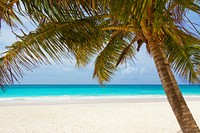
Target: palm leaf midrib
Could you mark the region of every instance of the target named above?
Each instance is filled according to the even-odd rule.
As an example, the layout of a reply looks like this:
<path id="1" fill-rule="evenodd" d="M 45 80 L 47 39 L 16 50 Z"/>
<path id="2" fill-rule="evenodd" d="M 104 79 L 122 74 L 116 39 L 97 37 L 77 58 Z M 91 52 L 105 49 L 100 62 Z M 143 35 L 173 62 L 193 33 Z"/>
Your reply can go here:
<path id="1" fill-rule="evenodd" d="M 36 31 L 36 33 L 30 32 L 30 34 L 24 37 L 18 37 L 23 40 L 32 35 L 33 34 L 37 34 L 37 35 L 32 38 L 28 41 L 26 41 L 26 45 L 27 44 L 31 43 L 31 41 L 37 38 L 42 37 L 47 34 L 50 33 L 52 33 L 52 31 L 56 31 L 54 33 L 60 29 L 65 27 L 70 24 L 72 24 L 72 22 L 49 22 L 50 23 L 48 23 L 42 27 L 37 30 Z M 73 20 L 73 24 L 74 23 L 78 24 L 76 23 L 80 21 L 84 21 L 86 22 L 85 20 L 78 20 L 75 22 Z M 39 29 L 40 31 L 38 35 L 37 32 Z M 50 24 L 51 28 L 48 27 Z M 43 28 L 46 27 L 48 28 Z"/>

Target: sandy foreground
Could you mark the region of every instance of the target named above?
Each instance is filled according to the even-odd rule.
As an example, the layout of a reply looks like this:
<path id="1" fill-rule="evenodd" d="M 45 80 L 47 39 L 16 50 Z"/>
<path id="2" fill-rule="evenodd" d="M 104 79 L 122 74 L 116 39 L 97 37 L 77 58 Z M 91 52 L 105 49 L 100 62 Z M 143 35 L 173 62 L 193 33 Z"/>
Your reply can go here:
<path id="1" fill-rule="evenodd" d="M 176 133 L 181 131 L 171 109 L 165 99 L 157 99 L 106 99 L 102 100 L 88 99 L 83 100 L 47 101 L 14 101 L 0 102 L 0 133 Z M 196 120 L 196 121 L 200 127 L 200 99 L 189 99 L 187 103 Z"/>

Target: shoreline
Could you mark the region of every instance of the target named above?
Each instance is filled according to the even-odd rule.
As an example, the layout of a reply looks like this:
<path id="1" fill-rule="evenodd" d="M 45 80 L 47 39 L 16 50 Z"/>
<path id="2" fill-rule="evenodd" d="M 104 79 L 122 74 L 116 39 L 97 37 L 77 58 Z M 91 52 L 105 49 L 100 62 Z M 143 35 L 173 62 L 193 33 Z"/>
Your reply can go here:
<path id="1" fill-rule="evenodd" d="M 25 106 L 32 105 L 57 105 L 76 104 L 92 104 L 111 103 L 154 103 L 158 103 L 163 102 L 167 103 L 168 102 L 166 98 L 166 96 L 162 95 L 152 96 L 154 95 L 149 95 L 145 96 L 62 96 L 38 97 L 20 97 L 4 98 L 0 98 L 0 107 L 11 106 L 22 106 L 27 105 Z M 195 101 L 200 102 L 200 96 L 197 96 L 194 95 L 190 96 L 184 96 L 186 102 L 190 102 Z"/>

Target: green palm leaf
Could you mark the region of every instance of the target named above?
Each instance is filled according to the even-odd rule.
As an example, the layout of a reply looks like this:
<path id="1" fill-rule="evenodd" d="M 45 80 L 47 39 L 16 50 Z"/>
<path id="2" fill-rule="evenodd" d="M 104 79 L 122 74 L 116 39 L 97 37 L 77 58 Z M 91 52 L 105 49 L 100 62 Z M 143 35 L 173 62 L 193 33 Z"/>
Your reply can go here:
<path id="1" fill-rule="evenodd" d="M 114 20 L 119 20 L 123 21 L 124 24 L 129 25 L 139 25 L 140 22 L 144 14 L 144 12 L 148 3 L 148 0 L 125 0 L 127 1 L 121 0 L 118 1 L 114 0 L 72 0 L 74 1 L 62 0 L 57 1 L 53 0 L 22 0 L 20 6 L 20 4 L 18 4 L 18 8 L 21 13 L 25 15 L 26 14 L 32 18 L 34 20 L 39 21 L 44 18 L 48 19 L 52 21 L 63 22 L 67 19 L 69 20 L 78 19 L 82 19 L 86 17 L 92 17 L 96 15 L 107 15 Z M 25 11 L 21 8 L 22 4 L 24 8 L 25 6 Z M 133 23 L 132 19 L 136 20 Z"/>
<path id="2" fill-rule="evenodd" d="M 33 0 L 35 1 L 29 0 L 21 0 L 22 3 L 21 5 L 19 4 L 18 7 L 19 11 L 23 14 L 25 15 L 27 14 L 34 20 L 39 21 L 44 18 L 48 19 L 49 20 L 58 22 L 64 22 L 67 18 L 67 20 L 82 19 L 87 17 L 91 17 L 98 13 L 100 14 L 101 10 L 102 12 L 103 10 L 99 4 L 97 7 L 97 3 L 93 0 L 93 1 L 71 0 L 73 1 L 63 0 L 56 1 L 54 0 Z M 21 6 L 22 5 L 26 9 L 21 8 Z"/>
<path id="3" fill-rule="evenodd" d="M 1 0 L 0 3 L 0 20 L 1 20 L 5 21 L 8 25 L 12 27 L 15 26 L 16 28 L 16 21 L 23 25 L 21 21 L 14 10 L 15 8 L 14 4 L 18 2 L 18 0 Z"/>
<path id="4" fill-rule="evenodd" d="M 97 77 L 99 81 L 99 83 L 103 83 L 105 81 L 109 81 L 114 71 L 116 71 L 117 67 L 115 66 L 119 64 L 119 62 L 124 61 L 127 59 L 131 59 L 133 58 L 135 54 L 135 50 L 134 46 L 130 45 L 129 44 L 133 38 L 134 36 L 133 34 L 124 32 L 122 31 L 116 31 L 118 32 L 113 32 L 112 36 L 110 36 L 110 41 L 109 39 L 108 43 L 98 56 L 96 59 L 95 63 L 94 74 L 93 72 L 93 77 Z"/>
<path id="5" fill-rule="evenodd" d="M 54 61 L 59 62 L 63 57 L 67 59 L 74 57 L 76 58 L 77 64 L 78 66 L 85 65 L 89 62 L 91 58 L 97 51 L 101 49 L 102 45 L 102 40 L 101 31 L 98 30 L 98 23 L 96 19 L 88 18 L 88 19 L 65 22 L 58 23 L 50 22 L 43 25 L 33 32 L 30 32 L 29 34 L 22 37 L 19 37 L 21 40 L 8 47 L 8 51 L 4 53 L 3 57 L 0 60 L 0 84 L 3 85 L 9 83 L 14 83 L 12 82 L 23 75 L 23 69 L 31 70 L 36 67 L 42 64 L 50 63 L 48 59 L 50 56 Z"/>
<path id="6" fill-rule="evenodd" d="M 182 46 L 175 41 L 174 40 L 173 38 L 169 37 L 169 36 L 165 38 L 166 50 L 168 61 L 170 62 L 171 66 L 177 74 L 192 83 L 196 83 L 200 82 L 199 77 L 200 79 L 200 71 L 199 67 L 200 63 L 200 48 L 199 43 L 200 45 L 200 40 L 196 38 L 186 34 L 184 32 L 180 31 L 179 32 L 180 37 L 185 39 L 182 40 L 183 45 Z"/>

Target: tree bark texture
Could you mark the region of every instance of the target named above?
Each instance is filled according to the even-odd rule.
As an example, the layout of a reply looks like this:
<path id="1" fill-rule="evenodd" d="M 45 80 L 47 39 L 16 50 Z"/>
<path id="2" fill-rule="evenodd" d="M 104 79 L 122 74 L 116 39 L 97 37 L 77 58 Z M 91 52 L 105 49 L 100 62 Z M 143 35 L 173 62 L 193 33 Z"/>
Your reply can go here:
<path id="1" fill-rule="evenodd" d="M 142 25 L 141 23 L 142 30 L 146 40 L 147 40 L 147 44 L 149 48 L 151 56 L 152 56 L 155 64 L 162 84 L 168 100 L 176 118 L 181 128 L 184 133 L 200 133 L 200 132 L 199 128 L 194 119 L 188 107 L 180 90 L 176 81 L 173 73 L 167 59 L 165 54 L 163 51 L 162 47 L 152 36 L 151 30 L 143 23 Z"/>

